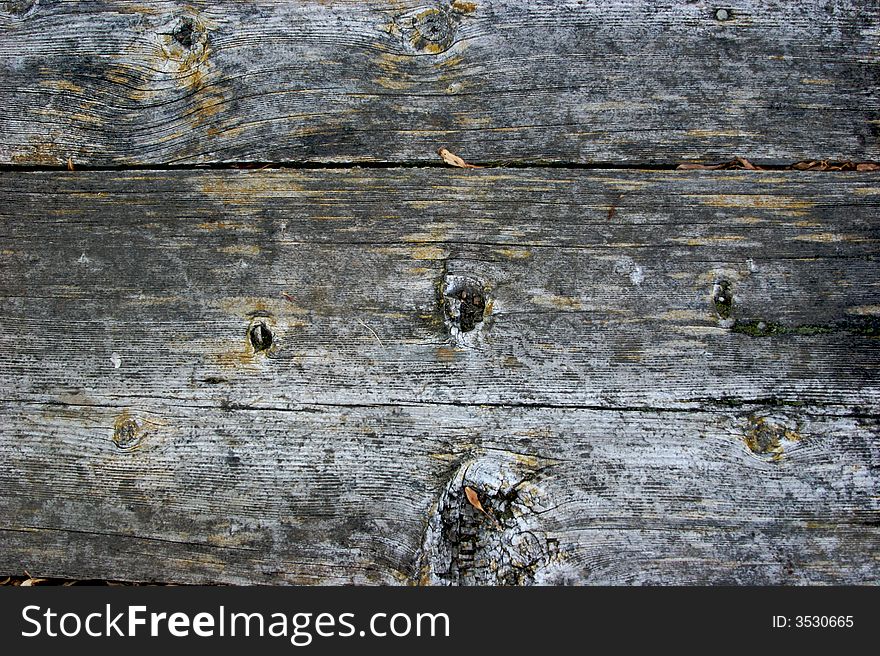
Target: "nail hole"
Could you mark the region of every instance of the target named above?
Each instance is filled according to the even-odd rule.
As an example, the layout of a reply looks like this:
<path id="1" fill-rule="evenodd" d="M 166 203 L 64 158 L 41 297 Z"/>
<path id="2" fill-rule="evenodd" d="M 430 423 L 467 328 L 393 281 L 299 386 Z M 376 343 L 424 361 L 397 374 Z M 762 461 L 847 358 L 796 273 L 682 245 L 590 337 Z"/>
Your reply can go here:
<path id="1" fill-rule="evenodd" d="M 729 319 L 731 315 L 733 300 L 731 284 L 725 280 L 719 280 L 714 284 L 713 291 L 713 301 L 716 312 L 721 319 Z"/>
<path id="2" fill-rule="evenodd" d="M 477 325 L 484 321 L 484 315 L 486 307 L 486 301 L 484 289 L 479 282 L 469 279 L 460 282 L 446 293 L 445 309 L 448 319 L 456 329 L 462 332 L 469 332 L 475 329 Z"/>
<path id="3" fill-rule="evenodd" d="M 249 330 L 249 336 L 250 342 L 256 352 L 266 351 L 273 345 L 273 334 L 265 322 L 260 321 L 253 324 Z"/>
<path id="4" fill-rule="evenodd" d="M 195 24 L 191 18 L 183 18 L 172 33 L 173 38 L 182 46 L 185 48 L 192 48 L 194 41 Z"/>

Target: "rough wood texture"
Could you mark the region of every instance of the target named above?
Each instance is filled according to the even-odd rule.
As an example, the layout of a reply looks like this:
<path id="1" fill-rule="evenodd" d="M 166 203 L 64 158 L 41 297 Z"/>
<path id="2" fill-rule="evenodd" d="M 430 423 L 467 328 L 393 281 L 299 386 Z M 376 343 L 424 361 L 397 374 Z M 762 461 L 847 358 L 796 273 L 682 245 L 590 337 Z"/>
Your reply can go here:
<path id="1" fill-rule="evenodd" d="M 14 0 L 0 3 L 0 163 L 27 165 L 115 165 L 241 161 L 436 161 L 436 148 L 446 146 L 470 160 L 671 163 L 686 160 L 725 160 L 739 154 L 772 164 L 809 159 L 880 160 L 879 46 L 880 18 L 876 3 L 868 0 L 811 0 L 773 3 L 740 0 L 720 13 L 712 2 L 682 0 L 660 3 L 632 0 L 594 2 L 542 0 L 271 2 L 219 2 Z"/>
<path id="2" fill-rule="evenodd" d="M 875 583 L 880 542 L 880 378 L 880 284 L 876 219 L 880 177 L 875 174 L 632 172 L 550 170 L 334 170 L 17 173 L 0 175 L 0 349 L 0 490 L 0 572 L 62 576 L 234 582 L 633 583 Z M 469 505 L 463 486 L 474 488 L 491 518 Z"/>

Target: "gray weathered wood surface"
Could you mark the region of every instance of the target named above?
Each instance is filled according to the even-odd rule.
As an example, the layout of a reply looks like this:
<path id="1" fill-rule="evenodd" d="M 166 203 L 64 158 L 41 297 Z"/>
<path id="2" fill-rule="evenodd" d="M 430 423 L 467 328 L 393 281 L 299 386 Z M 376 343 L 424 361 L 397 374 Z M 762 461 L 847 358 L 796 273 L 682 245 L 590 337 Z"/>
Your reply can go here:
<path id="1" fill-rule="evenodd" d="M 550 161 L 654 164 L 693 160 L 725 160 L 739 154 L 772 164 L 811 159 L 880 160 L 880 77 L 878 71 L 880 12 L 873 0 L 735 1 L 719 13 L 714 2 L 680 0 L 664 3 L 641 1 L 402 0 L 209 2 L 9 0 L 0 5 L 0 163 L 19 165 L 142 165 L 254 161 L 389 162 L 434 160 L 437 147 L 445 146 L 474 161 Z"/>
<path id="2" fill-rule="evenodd" d="M 637 172 L 536 169 L 350 169 L 328 170 L 53 172 L 0 174 L 0 349 L 0 572 L 42 575 L 193 582 L 574 583 L 873 583 L 880 572 L 880 399 L 878 174 L 775 172 Z M 484 320 L 466 326 L 460 292 L 480 296 Z M 466 502 L 463 486 L 473 487 L 495 519 L 487 519 Z"/>

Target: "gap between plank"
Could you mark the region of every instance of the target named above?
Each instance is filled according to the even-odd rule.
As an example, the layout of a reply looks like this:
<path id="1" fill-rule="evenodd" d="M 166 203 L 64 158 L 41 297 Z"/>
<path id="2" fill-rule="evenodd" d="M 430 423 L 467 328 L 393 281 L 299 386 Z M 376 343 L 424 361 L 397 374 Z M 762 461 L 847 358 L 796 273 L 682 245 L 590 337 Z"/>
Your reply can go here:
<path id="1" fill-rule="evenodd" d="M 438 158 L 438 161 L 426 160 L 396 161 L 392 162 L 376 161 L 323 162 L 319 161 L 297 160 L 275 162 L 255 161 L 243 161 L 189 164 L 141 164 L 93 165 L 73 163 L 73 170 L 67 164 L 51 165 L 30 165 L 0 164 L 0 172 L 79 172 L 172 171 L 229 170 L 304 169 L 309 170 L 362 168 L 367 169 L 403 169 L 434 168 L 455 169 Z M 680 169 L 681 163 L 664 164 L 644 163 L 580 162 L 555 160 L 541 161 L 477 161 L 471 162 L 476 168 L 497 169 L 570 169 L 575 170 L 674 171 L 693 172 L 695 169 Z M 768 164 L 753 162 L 762 171 L 823 172 L 831 173 L 848 171 L 825 170 L 818 168 L 807 171 L 793 168 L 798 162 L 787 164 Z M 717 171 L 724 172 L 749 170 L 738 168 L 718 168 L 714 169 L 696 169 L 699 173 Z"/>

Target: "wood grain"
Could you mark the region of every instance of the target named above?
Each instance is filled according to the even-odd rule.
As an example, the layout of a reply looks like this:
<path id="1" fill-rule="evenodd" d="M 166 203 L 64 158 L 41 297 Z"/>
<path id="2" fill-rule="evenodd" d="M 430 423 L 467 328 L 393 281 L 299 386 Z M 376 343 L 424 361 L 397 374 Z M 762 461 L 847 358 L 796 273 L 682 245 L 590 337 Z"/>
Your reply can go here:
<path id="1" fill-rule="evenodd" d="M 471 161 L 649 164 L 726 160 L 740 154 L 768 164 L 811 159 L 880 160 L 877 39 L 880 21 L 875 3 L 864 0 L 808 0 L 791 4 L 740 0 L 720 15 L 712 2 L 681 0 L 659 4 L 640 0 L 606 2 L 482 0 L 471 2 L 408 0 L 203 2 L 19 0 L 0 4 L 0 164 L 29 166 L 114 166 L 232 162 L 440 162 L 435 151 L 443 146 Z"/>
<path id="2" fill-rule="evenodd" d="M 0 173 L 0 462 L 0 572 L 186 582 L 363 583 L 871 583 L 878 576 L 878 318 L 880 314 L 876 174 L 354 168 L 334 170 Z M 461 291 L 481 295 L 484 321 L 461 333 L 455 329 Z M 475 489 L 490 519 L 466 501 L 464 486 Z"/>

